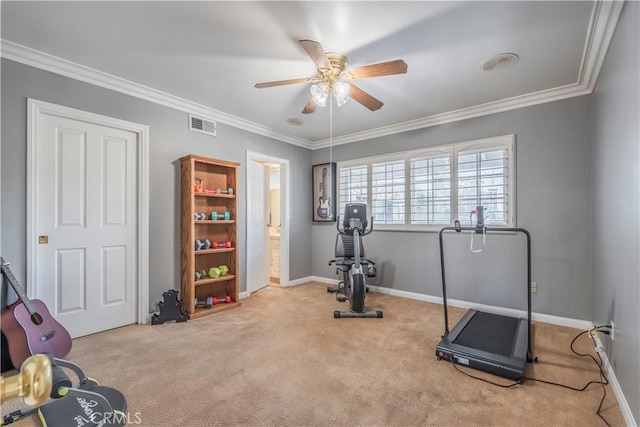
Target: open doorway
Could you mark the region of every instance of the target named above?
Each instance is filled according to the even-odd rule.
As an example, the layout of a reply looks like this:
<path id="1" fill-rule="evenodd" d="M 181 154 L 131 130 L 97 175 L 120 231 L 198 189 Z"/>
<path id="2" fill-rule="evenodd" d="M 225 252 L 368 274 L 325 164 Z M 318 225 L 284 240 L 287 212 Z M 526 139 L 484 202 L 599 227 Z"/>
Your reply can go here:
<path id="1" fill-rule="evenodd" d="M 269 275 L 270 281 L 270 285 L 275 286 L 279 286 L 280 282 L 280 247 L 281 221 L 281 195 L 280 184 L 281 178 L 280 174 L 281 170 L 280 164 L 269 164 L 269 177 L 268 200 L 267 204 L 268 212 L 269 248 L 270 270 Z"/>
<path id="2" fill-rule="evenodd" d="M 289 164 L 288 160 L 248 151 L 246 156 L 247 218 L 247 264 L 246 296 L 275 282 L 281 286 L 287 286 L 289 282 L 289 197 L 290 191 Z"/>

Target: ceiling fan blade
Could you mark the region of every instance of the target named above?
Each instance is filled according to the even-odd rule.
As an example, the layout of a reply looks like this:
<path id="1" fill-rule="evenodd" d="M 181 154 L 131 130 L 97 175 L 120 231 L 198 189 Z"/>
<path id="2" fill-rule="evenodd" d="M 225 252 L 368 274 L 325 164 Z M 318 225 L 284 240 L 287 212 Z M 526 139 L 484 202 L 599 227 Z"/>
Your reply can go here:
<path id="1" fill-rule="evenodd" d="M 313 99 L 314 98 L 310 98 L 309 100 L 302 111 L 303 114 L 308 114 L 312 113 L 316 111 L 317 105 Z"/>
<path id="2" fill-rule="evenodd" d="M 369 109 L 369 110 L 374 111 L 380 109 L 383 105 L 383 103 L 371 95 L 351 83 L 349 83 L 351 87 L 349 97 L 353 99 Z"/>
<path id="3" fill-rule="evenodd" d="M 299 42 L 311 58 L 317 67 L 317 68 L 331 70 L 332 66 L 323 48 L 320 43 L 310 40 L 300 40 Z"/>
<path id="4" fill-rule="evenodd" d="M 320 81 L 316 76 L 311 78 L 302 78 L 285 80 L 259 83 L 254 86 L 257 88 L 264 88 L 278 86 L 294 84 L 302 83 L 306 83 Z"/>
<path id="5" fill-rule="evenodd" d="M 342 73 L 343 77 L 350 77 L 353 79 L 359 79 L 406 73 L 408 66 L 403 60 L 396 60 L 387 62 L 370 65 L 346 70 Z"/>

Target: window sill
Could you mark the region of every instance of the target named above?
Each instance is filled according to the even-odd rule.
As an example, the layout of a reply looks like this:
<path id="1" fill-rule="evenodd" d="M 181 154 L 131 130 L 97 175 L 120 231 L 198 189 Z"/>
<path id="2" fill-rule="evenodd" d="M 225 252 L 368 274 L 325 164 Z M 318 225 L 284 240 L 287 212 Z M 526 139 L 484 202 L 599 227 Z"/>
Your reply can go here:
<path id="1" fill-rule="evenodd" d="M 386 225 L 376 224 L 374 220 L 374 231 L 389 232 L 406 232 L 439 233 L 443 228 L 448 227 L 454 227 L 454 224 L 433 226 L 417 226 L 413 225 L 409 226 L 400 226 Z M 516 225 L 510 225 L 487 225 L 487 227 L 496 228 L 516 228 Z M 492 231 L 494 234 L 500 231 Z"/>

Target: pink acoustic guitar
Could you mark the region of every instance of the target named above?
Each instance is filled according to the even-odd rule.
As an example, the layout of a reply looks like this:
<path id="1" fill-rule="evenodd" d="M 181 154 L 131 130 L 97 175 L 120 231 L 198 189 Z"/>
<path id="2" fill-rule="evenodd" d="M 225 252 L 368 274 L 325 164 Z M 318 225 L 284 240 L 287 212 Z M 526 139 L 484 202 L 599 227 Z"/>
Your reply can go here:
<path id="1" fill-rule="evenodd" d="M 2 273 L 7 279 L 20 299 L 8 307 L 1 315 L 1 328 L 6 337 L 8 343 L 10 359 L 14 367 L 18 368 L 29 356 L 40 353 L 49 353 L 58 358 L 63 358 L 71 351 L 72 341 L 70 335 L 66 329 L 52 317 L 45 304 L 37 299 L 29 300 L 22 285 L 18 282 L 12 273 L 7 262 L 0 256 L 0 265 Z"/>

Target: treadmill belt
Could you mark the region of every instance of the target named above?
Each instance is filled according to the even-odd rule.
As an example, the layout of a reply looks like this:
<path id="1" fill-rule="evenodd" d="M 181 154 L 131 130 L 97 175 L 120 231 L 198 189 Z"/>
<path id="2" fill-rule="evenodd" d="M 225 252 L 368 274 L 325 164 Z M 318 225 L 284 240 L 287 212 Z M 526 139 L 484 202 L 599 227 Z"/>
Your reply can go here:
<path id="1" fill-rule="evenodd" d="M 489 352 L 507 357 L 511 357 L 517 331 L 520 320 L 516 318 L 477 311 L 457 337 L 454 342 L 461 345 Z"/>

